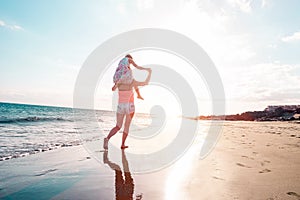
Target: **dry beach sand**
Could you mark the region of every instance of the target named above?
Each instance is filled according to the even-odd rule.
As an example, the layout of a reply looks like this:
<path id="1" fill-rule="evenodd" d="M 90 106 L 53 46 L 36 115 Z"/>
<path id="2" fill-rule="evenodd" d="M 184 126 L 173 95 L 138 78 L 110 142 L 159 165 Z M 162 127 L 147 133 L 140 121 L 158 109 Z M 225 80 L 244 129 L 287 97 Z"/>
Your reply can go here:
<path id="1" fill-rule="evenodd" d="M 300 124 L 284 122 L 226 122 L 222 136 L 213 152 L 205 159 L 197 164 L 194 168 L 189 185 L 185 188 L 191 198 L 197 196 L 201 199 L 263 199 L 267 200 L 278 199 L 300 199 Z"/>
<path id="2" fill-rule="evenodd" d="M 174 165 L 154 173 L 140 174 L 132 174 L 133 184 L 133 199 L 254 199 L 289 199 L 293 200 L 300 199 L 300 124 L 285 122 L 225 122 L 222 135 L 213 151 L 203 160 L 198 160 L 197 143 L 192 146 L 191 150 Z M 107 165 L 103 165 L 103 152 L 99 151 L 100 162 L 89 155 L 82 146 L 75 146 L 41 153 L 21 158 L 0 162 L 0 199 L 7 199 L 115 199 L 115 172 Z M 121 158 L 121 153 L 108 151 L 108 158 L 117 153 Z M 128 163 L 130 169 L 130 157 Z M 121 162 L 115 161 L 121 166 Z"/>

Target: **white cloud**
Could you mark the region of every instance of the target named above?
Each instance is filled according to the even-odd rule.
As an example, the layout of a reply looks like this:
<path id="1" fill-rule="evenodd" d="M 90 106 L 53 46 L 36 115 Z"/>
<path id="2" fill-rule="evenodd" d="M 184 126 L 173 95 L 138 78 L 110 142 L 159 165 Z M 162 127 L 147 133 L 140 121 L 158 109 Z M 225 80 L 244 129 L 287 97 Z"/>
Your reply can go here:
<path id="1" fill-rule="evenodd" d="M 0 20 L 0 26 L 5 26 L 6 25 L 4 21 Z"/>
<path id="2" fill-rule="evenodd" d="M 169 24 L 166 24 L 164 27 L 177 31 L 191 38 L 204 48 L 205 50 L 214 61 L 215 63 L 223 68 L 226 66 L 237 66 L 244 65 L 244 63 L 256 56 L 256 52 L 253 47 L 252 36 L 248 33 L 236 33 L 231 27 L 236 21 L 236 16 L 226 8 L 226 4 L 223 7 L 210 1 L 189 1 L 184 4 L 179 12 L 169 20 Z M 215 10 L 221 11 L 216 13 Z"/>
<path id="3" fill-rule="evenodd" d="M 227 77 L 227 81 L 228 86 L 231 86 L 231 91 L 227 91 L 230 93 L 229 96 L 233 96 L 237 99 L 248 101 L 256 102 L 261 101 L 282 103 L 296 101 L 300 102 L 300 97 L 299 93 L 300 87 L 298 83 L 300 82 L 300 75 L 294 72 L 300 69 L 300 65 L 291 65 L 276 63 L 262 63 L 235 70 L 232 75 L 228 74 L 231 77 Z"/>
<path id="4" fill-rule="evenodd" d="M 35 88 L 35 90 L 29 89 L 21 89 L 12 88 L 0 91 L 0 102 L 12 102 L 30 104 L 40 105 L 61 106 L 71 106 L 72 104 L 72 92 L 68 91 L 38 89 Z M 51 101 L 48 100 L 51 99 Z"/>
<path id="5" fill-rule="evenodd" d="M 8 28 L 12 30 L 24 30 L 21 26 L 17 25 L 8 24 L 1 20 L 0 21 L 0 27 L 4 27 Z"/>
<path id="6" fill-rule="evenodd" d="M 262 0 L 261 7 L 263 8 L 267 7 L 270 3 L 270 0 Z"/>
<path id="7" fill-rule="evenodd" d="M 122 14 L 123 15 L 127 14 L 127 10 L 125 4 L 124 3 L 120 3 L 117 5 L 117 9 L 118 13 Z"/>
<path id="8" fill-rule="evenodd" d="M 278 48 L 277 44 L 269 44 L 268 47 L 272 49 L 277 49 Z"/>
<path id="9" fill-rule="evenodd" d="M 252 9 L 251 5 L 252 1 L 253 0 L 228 0 L 229 4 L 233 6 L 233 7 L 237 7 L 242 11 L 246 13 L 251 13 Z"/>
<path id="10" fill-rule="evenodd" d="M 9 28 L 13 30 L 22 30 L 24 29 L 20 26 L 16 25 L 11 25 Z"/>
<path id="11" fill-rule="evenodd" d="M 81 66 L 77 64 L 72 63 L 72 64 L 65 61 L 61 59 L 58 59 L 56 63 L 57 63 L 56 66 L 64 70 L 72 71 L 78 73 L 78 70 L 79 72 Z"/>
<path id="12" fill-rule="evenodd" d="M 152 9 L 154 6 L 154 1 L 152 0 L 137 0 L 137 7 L 139 11 L 147 10 L 148 9 Z"/>
<path id="13" fill-rule="evenodd" d="M 282 104 L 299 104 L 300 100 L 300 94 L 299 92 L 300 88 L 299 84 L 300 80 L 300 74 L 296 72 L 300 69 L 300 65 L 289 65 L 276 62 L 269 63 L 263 63 L 251 65 L 247 65 L 246 67 L 241 67 L 237 69 L 227 69 L 228 73 L 221 73 L 225 89 L 229 113 L 243 112 L 249 110 L 263 110 L 267 105 Z"/>
<path id="14" fill-rule="evenodd" d="M 300 41 L 300 31 L 293 33 L 292 35 L 286 36 L 280 39 L 284 42 L 289 42 Z"/>

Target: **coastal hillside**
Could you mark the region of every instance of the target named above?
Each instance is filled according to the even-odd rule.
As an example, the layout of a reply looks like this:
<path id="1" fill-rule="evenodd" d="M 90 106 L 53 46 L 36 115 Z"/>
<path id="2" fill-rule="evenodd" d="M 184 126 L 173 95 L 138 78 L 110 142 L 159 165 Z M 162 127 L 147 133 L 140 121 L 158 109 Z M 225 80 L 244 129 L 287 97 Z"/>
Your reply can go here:
<path id="1" fill-rule="evenodd" d="M 196 117 L 197 120 L 222 120 L 243 121 L 283 121 L 300 120 L 300 105 L 280 105 L 276 106 L 269 106 L 262 111 L 250 111 L 244 112 L 240 114 L 226 115 L 220 115 L 200 116 Z"/>

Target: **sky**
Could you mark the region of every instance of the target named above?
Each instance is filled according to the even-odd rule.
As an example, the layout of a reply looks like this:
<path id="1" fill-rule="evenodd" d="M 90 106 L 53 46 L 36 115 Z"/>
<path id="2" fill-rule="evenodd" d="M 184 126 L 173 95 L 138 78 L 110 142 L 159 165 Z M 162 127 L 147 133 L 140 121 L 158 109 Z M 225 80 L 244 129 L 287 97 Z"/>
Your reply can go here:
<path id="1" fill-rule="evenodd" d="M 92 51 L 105 41 L 118 34 L 138 28 L 161 28 L 175 31 L 188 37 L 200 45 L 207 53 L 214 63 L 222 80 L 226 97 L 226 114 L 239 113 L 250 110 L 263 110 L 267 105 L 300 104 L 300 11 L 300 1 L 296 0 L 283 1 L 279 0 L 218 0 L 214 1 L 204 0 L 128 0 L 84 1 L 58 0 L 32 1 L 0 0 L 0 102 L 10 102 L 73 107 L 73 92 L 76 79 L 82 65 Z M 170 110 L 175 106 L 176 112 L 180 110 L 176 96 L 166 89 L 151 85 L 140 89 L 146 101 L 136 101 L 138 110 L 147 112 L 155 103 Z M 111 91 L 113 73 L 117 65 L 116 61 L 107 70 L 95 94 L 95 108 L 113 110 L 114 106 L 113 101 L 114 95 Z M 180 67 L 174 55 L 165 55 L 161 52 L 144 51 L 132 53 L 138 65 L 145 65 L 152 63 L 170 65 L 177 71 L 190 67 L 183 63 Z M 194 76 L 192 72 L 188 75 L 188 70 L 182 70 L 183 76 L 188 80 L 198 99 L 199 114 L 210 114 L 211 108 L 209 92 L 201 78 Z M 157 94 L 164 96 L 163 100 L 157 98 Z"/>

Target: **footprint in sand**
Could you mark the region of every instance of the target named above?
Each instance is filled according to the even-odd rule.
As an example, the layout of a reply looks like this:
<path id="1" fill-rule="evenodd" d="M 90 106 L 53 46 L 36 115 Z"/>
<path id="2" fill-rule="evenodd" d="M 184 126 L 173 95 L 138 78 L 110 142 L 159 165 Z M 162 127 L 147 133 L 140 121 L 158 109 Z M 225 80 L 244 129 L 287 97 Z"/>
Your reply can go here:
<path id="1" fill-rule="evenodd" d="M 261 162 L 260 161 L 261 166 L 263 166 L 267 163 L 271 163 L 269 162 L 271 161 L 265 160 Z"/>
<path id="2" fill-rule="evenodd" d="M 295 192 L 287 192 L 286 194 L 297 197 L 298 200 L 300 200 L 300 195 Z"/>
<path id="3" fill-rule="evenodd" d="M 267 173 L 272 171 L 268 169 L 264 169 L 264 170 L 259 171 L 259 173 Z"/>
<path id="4" fill-rule="evenodd" d="M 236 165 L 243 167 L 250 168 L 252 167 L 239 163 L 236 163 Z"/>
<path id="5" fill-rule="evenodd" d="M 141 200 L 143 196 L 143 193 L 139 194 L 136 195 L 136 200 Z"/>
<path id="6" fill-rule="evenodd" d="M 224 182 L 225 179 L 214 176 L 211 177 L 218 180 L 223 180 Z"/>
<path id="7" fill-rule="evenodd" d="M 107 150 L 102 149 L 104 150 L 98 150 L 94 152 L 98 153 L 101 152 L 99 153 L 104 152 Z"/>
<path id="8" fill-rule="evenodd" d="M 88 157 L 83 158 L 83 159 L 77 161 L 82 161 L 87 160 L 92 158 L 88 156 Z"/>
<path id="9" fill-rule="evenodd" d="M 254 160 L 254 158 L 243 155 L 240 157 L 249 159 Z"/>

